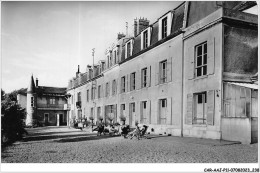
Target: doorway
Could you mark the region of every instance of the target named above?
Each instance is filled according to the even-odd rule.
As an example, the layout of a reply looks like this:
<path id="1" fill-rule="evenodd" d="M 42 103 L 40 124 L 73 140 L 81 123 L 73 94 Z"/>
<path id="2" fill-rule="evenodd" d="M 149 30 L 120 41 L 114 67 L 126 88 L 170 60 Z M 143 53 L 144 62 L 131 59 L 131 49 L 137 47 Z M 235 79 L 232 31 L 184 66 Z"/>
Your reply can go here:
<path id="1" fill-rule="evenodd" d="M 130 103 L 129 108 L 130 112 L 129 113 L 129 123 L 130 127 L 134 127 L 135 125 L 135 103 Z"/>

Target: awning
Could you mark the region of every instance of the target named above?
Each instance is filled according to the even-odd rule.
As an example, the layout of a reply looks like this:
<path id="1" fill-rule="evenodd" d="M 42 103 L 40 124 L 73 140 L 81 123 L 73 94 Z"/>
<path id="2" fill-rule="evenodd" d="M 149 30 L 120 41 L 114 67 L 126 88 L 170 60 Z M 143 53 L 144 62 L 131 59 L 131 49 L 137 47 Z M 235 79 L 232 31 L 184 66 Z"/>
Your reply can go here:
<path id="1" fill-rule="evenodd" d="M 257 89 L 258 91 L 258 85 L 257 84 L 243 83 L 227 82 L 226 83 L 235 85 L 243 87 L 245 87 L 253 89 Z"/>

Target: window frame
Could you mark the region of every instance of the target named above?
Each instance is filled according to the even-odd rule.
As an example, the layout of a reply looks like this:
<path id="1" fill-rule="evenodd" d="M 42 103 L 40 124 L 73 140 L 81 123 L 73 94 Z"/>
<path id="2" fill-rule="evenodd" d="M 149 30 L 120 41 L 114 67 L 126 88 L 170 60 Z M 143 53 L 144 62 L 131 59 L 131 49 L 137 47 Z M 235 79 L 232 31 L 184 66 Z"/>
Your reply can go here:
<path id="1" fill-rule="evenodd" d="M 98 85 L 98 98 L 101 98 L 101 85 Z"/>
<path id="2" fill-rule="evenodd" d="M 208 48 L 207 41 L 204 42 L 199 44 L 195 46 L 195 77 L 198 78 L 196 77 L 206 76 L 207 74 L 208 68 L 207 70 L 208 66 L 207 58 L 208 52 Z M 201 63 L 202 64 L 198 65 L 199 59 L 198 61 L 199 57 L 201 57 Z M 199 54 L 199 49 L 201 46 L 201 54 Z M 198 71 L 200 71 L 200 75 L 198 75 Z M 206 54 L 205 51 L 205 44 L 206 46 Z"/>
<path id="3" fill-rule="evenodd" d="M 124 76 L 122 77 L 121 78 L 121 93 L 125 93 L 126 91 L 126 77 Z"/>
<path id="4" fill-rule="evenodd" d="M 167 16 L 163 18 L 162 21 L 162 27 L 161 25 L 162 29 L 162 38 L 163 40 L 166 36 L 167 38 L 167 19 L 168 17 Z"/>
<path id="5" fill-rule="evenodd" d="M 116 95 L 116 81 L 115 78 L 112 82 L 112 95 Z"/>
<path id="6" fill-rule="evenodd" d="M 130 91 L 134 91 L 136 88 L 136 72 L 134 72 L 130 74 Z"/>
<path id="7" fill-rule="evenodd" d="M 205 106 L 206 108 L 207 106 L 207 93 L 205 90 L 204 92 L 194 93 L 193 96 L 193 101 L 194 107 L 193 111 L 194 111 L 192 119 L 192 124 L 199 125 L 207 125 L 207 114 L 207 110 L 205 110 Z M 203 106 L 203 117 L 201 118 L 197 118 L 197 105 L 199 104 L 204 104 L 201 106 Z M 199 103 L 199 98 L 200 94 L 202 97 L 202 101 L 203 102 Z M 199 123 L 196 121 L 201 120 L 202 120 L 202 123 Z M 205 113 L 204 111 L 205 111 L 206 111 Z"/>
<path id="8" fill-rule="evenodd" d="M 159 66 L 160 71 L 159 76 L 160 74 L 159 78 L 160 84 L 166 83 L 167 81 L 167 60 L 164 60 L 160 62 L 160 68 Z M 165 68 L 163 68 L 164 66 L 165 64 Z"/>
<path id="9" fill-rule="evenodd" d="M 110 92 L 109 91 L 109 82 L 107 82 L 106 85 L 106 97 L 109 97 Z"/>
<path id="10" fill-rule="evenodd" d="M 142 69 L 141 72 L 141 84 L 142 88 L 148 87 L 147 86 L 147 77 L 148 75 L 147 74 L 148 68 L 146 67 Z"/>
<path id="11" fill-rule="evenodd" d="M 145 30 L 143 33 L 143 49 L 146 49 L 148 46 L 148 30 Z"/>

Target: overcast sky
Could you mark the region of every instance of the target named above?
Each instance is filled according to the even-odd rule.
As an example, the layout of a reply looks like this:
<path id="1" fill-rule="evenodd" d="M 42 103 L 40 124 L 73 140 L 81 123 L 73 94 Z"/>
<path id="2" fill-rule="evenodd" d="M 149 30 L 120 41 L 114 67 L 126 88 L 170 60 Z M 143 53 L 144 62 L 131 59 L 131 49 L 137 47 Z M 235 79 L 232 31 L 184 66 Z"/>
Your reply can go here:
<path id="1" fill-rule="evenodd" d="M 65 2 L 13 2 L 1 2 L 1 33 L 2 49 L 1 53 L 2 65 L 1 71 L 2 77 L 2 88 L 6 93 L 18 89 L 28 87 L 31 74 L 39 79 L 39 85 L 44 86 L 67 87 L 68 80 L 75 76 L 78 63 L 80 66 L 80 71 L 85 72 L 87 64 L 92 64 L 92 48 L 96 49 L 95 58 L 95 62 L 104 58 L 105 51 L 116 39 L 118 33 L 126 32 L 126 21 L 129 26 L 129 33 L 132 32 L 132 26 L 135 18 L 144 17 L 150 20 L 150 24 L 154 22 L 162 15 L 178 6 L 182 2 L 172 1 L 149 1 L 139 2 L 135 1 L 127 2 L 108 1 L 102 2 Z"/>

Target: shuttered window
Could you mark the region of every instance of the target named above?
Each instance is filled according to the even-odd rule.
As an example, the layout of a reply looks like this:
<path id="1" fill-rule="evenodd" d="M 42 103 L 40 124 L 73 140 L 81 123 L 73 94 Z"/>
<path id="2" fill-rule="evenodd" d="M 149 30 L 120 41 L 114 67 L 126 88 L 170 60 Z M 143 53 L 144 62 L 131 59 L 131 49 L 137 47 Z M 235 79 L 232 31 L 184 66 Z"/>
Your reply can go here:
<path id="1" fill-rule="evenodd" d="M 147 68 L 143 68 L 145 69 L 142 69 L 141 73 L 142 77 L 141 76 L 142 83 L 141 81 L 142 88 L 146 87 L 147 85 Z"/>
<path id="2" fill-rule="evenodd" d="M 167 60 L 160 62 L 160 75 L 159 73 L 160 77 L 160 83 L 163 84 L 161 83 L 166 83 L 167 79 Z"/>
<path id="3" fill-rule="evenodd" d="M 126 88 L 126 82 L 125 84 L 126 80 L 125 82 L 125 77 L 124 75 L 121 79 L 121 93 L 124 93 L 126 90 L 125 86 Z"/>
<path id="4" fill-rule="evenodd" d="M 167 35 L 167 18 L 166 16 L 163 20 L 162 18 L 162 39 L 166 37 Z"/>

